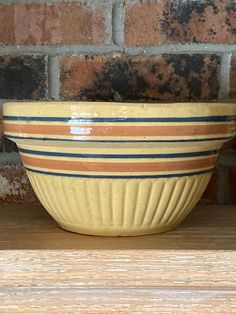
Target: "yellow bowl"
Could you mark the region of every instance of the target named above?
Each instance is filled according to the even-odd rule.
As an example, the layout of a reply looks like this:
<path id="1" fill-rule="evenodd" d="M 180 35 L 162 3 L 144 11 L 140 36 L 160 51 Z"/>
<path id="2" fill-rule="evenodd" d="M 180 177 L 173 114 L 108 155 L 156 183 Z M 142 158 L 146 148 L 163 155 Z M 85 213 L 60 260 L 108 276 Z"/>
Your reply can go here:
<path id="1" fill-rule="evenodd" d="M 198 202 L 208 183 L 221 145 L 235 135 L 236 106 L 228 103 L 222 104 L 155 104 L 73 103 L 9 103 L 4 105 L 4 123 L 5 135 L 16 142 L 31 183 L 39 199 L 47 210 L 63 229 L 87 234 L 113 236 L 124 235 L 142 235 L 167 231 L 176 227 Z M 74 135 L 80 132 L 80 128 L 88 130 L 85 137 Z M 94 131 L 99 126 L 99 135 Z M 72 130 L 65 135 L 64 130 Z M 82 119 L 86 117 L 86 122 Z"/>
<path id="2" fill-rule="evenodd" d="M 4 111 L 5 133 L 8 138 L 17 139 L 25 139 L 84 142 L 148 142 L 156 143 L 179 142 L 193 142 L 198 141 L 202 142 L 211 141 L 224 141 L 230 139 L 234 131 L 232 128 L 235 121 L 235 105 L 231 104 L 209 103 L 197 103 L 141 104 L 133 103 L 129 104 L 125 103 L 63 102 L 33 102 L 22 102 L 20 103 L 9 103 L 4 106 Z"/>

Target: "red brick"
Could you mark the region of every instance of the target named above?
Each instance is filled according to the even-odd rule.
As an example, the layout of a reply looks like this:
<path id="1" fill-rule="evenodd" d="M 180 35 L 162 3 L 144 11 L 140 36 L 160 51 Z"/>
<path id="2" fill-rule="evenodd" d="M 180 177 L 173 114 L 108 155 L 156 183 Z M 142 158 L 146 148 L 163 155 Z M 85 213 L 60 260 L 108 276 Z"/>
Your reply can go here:
<path id="1" fill-rule="evenodd" d="M 125 12 L 125 42 L 127 46 L 150 45 L 170 43 L 191 43 L 196 42 L 200 43 L 225 44 L 236 44 L 236 5 L 235 1 L 222 0 L 208 1 L 192 1 L 166 0 L 151 2 L 146 0 L 142 1 L 136 1 L 128 2 Z"/>
<path id="2" fill-rule="evenodd" d="M 26 203 L 38 201 L 32 189 L 24 169 L 22 165 L 18 165 L 12 165 L 0 166 L 0 204 L 9 203 Z M 1 153 L 0 156 L 1 159 Z"/>
<path id="3" fill-rule="evenodd" d="M 0 23 L 5 26 L 0 28 L 0 43 L 7 45 L 13 44 L 22 45 L 51 44 L 95 44 L 104 43 L 107 39 L 105 24 L 105 8 L 101 5 L 76 3 L 74 2 L 69 3 L 63 2 L 50 4 L 45 3 L 23 4 L 23 3 L 12 5 L 0 5 Z"/>
<path id="4" fill-rule="evenodd" d="M 60 63 L 61 83 L 60 94 L 62 99 L 67 100 L 113 100 L 134 101 L 151 100 L 178 101 L 206 99 L 214 99 L 218 97 L 218 79 L 219 57 L 215 55 L 205 55 L 201 54 L 191 55 L 186 54 L 170 55 L 148 56 L 129 56 L 121 54 L 92 56 L 66 56 L 61 59 Z"/>
<path id="5" fill-rule="evenodd" d="M 229 204 L 232 205 L 236 205 L 236 167 L 231 166 L 230 168 L 229 166 Z"/>
<path id="6" fill-rule="evenodd" d="M 127 5 L 125 12 L 125 42 L 127 46 L 152 45 L 162 43 L 161 21 L 163 14 L 164 5 L 160 2 L 156 3 L 145 3 L 141 4 L 138 0 L 134 5 Z"/>
<path id="7" fill-rule="evenodd" d="M 10 45 L 15 43 L 15 38 L 14 19 L 14 13 L 13 6 L 9 5 L 0 5 L 0 26 L 1 24 L 0 31 L 0 43 Z"/>
<path id="8" fill-rule="evenodd" d="M 231 59 L 230 76 L 230 93 L 229 91 L 230 98 L 236 98 L 236 55 L 233 55 Z"/>

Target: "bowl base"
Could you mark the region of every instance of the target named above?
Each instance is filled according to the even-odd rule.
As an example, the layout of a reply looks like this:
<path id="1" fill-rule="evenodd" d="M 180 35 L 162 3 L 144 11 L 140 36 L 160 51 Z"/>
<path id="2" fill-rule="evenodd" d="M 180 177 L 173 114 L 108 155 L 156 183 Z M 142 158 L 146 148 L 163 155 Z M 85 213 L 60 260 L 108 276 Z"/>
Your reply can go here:
<path id="1" fill-rule="evenodd" d="M 88 235 L 101 236 L 137 236 L 148 235 L 167 232 L 172 230 L 176 228 L 180 224 L 170 225 L 159 226 L 147 227 L 101 227 L 97 228 L 88 226 L 88 227 L 75 224 L 71 224 L 67 223 L 57 222 L 58 224 L 61 228 L 71 232 Z"/>

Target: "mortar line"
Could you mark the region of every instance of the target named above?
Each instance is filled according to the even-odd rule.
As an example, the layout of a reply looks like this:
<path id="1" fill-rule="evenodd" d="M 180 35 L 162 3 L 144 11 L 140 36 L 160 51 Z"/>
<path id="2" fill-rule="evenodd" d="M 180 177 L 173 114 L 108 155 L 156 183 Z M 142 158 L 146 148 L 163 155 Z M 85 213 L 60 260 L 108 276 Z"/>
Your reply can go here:
<path id="1" fill-rule="evenodd" d="M 105 31 L 107 39 L 105 40 L 105 44 L 108 45 L 113 45 L 113 24 L 112 26 L 113 20 L 113 5 L 111 2 L 110 4 L 105 6 L 104 11 L 105 9 Z"/>
<path id="2" fill-rule="evenodd" d="M 16 152 L 0 152 L 0 166 L 4 166 L 21 165 L 22 163 L 18 153 Z"/>
<path id="3" fill-rule="evenodd" d="M 219 74 L 219 83 L 220 87 L 219 92 L 219 99 L 225 99 L 229 97 L 229 92 L 230 74 L 230 62 L 232 53 L 223 53 L 221 59 L 220 69 Z"/>
<path id="4" fill-rule="evenodd" d="M 29 45 L 19 45 L 17 46 L 0 46 L 0 55 L 15 54 L 15 55 L 24 54 L 44 54 L 53 56 L 54 55 L 58 54 L 62 55 L 71 54 L 77 54 L 81 53 L 86 54 L 101 54 L 113 52 L 122 52 L 124 48 L 121 48 L 115 45 L 54 45 L 56 46 L 50 45 L 35 45 L 37 46 Z"/>
<path id="5" fill-rule="evenodd" d="M 171 53 L 175 54 L 186 53 L 190 54 L 195 53 L 203 54 L 206 53 L 230 53 L 236 50 L 236 45 L 213 44 L 203 44 L 199 43 L 199 44 L 192 43 L 190 44 L 170 44 L 156 45 L 144 47 L 125 47 L 125 52 L 129 54 L 140 54 L 138 53 L 147 54 L 162 54 Z"/>
<path id="6" fill-rule="evenodd" d="M 115 45 L 122 46 L 123 48 L 124 44 L 124 3 L 118 3 L 120 4 L 115 4 L 113 5 L 112 16 L 112 31 L 113 41 Z"/>
<path id="7" fill-rule="evenodd" d="M 0 46 L 0 55 L 13 54 L 27 54 L 34 53 L 51 55 L 62 54 L 77 54 L 81 53 L 86 54 L 92 53 L 101 54 L 115 52 L 121 52 L 125 51 L 126 53 L 131 55 L 142 54 L 152 55 L 165 54 L 182 54 L 180 53 L 189 54 L 206 54 L 204 53 L 213 54 L 217 53 L 221 54 L 224 53 L 229 54 L 236 51 L 236 45 L 216 45 L 208 44 L 210 45 L 196 44 L 187 44 L 165 45 L 161 45 L 146 47 L 126 47 L 125 49 L 121 46 L 112 44 L 110 45 L 46 45 L 20 45 L 16 46 L 12 45 L 8 46 Z"/>
<path id="8" fill-rule="evenodd" d="M 48 61 L 48 94 L 49 98 L 55 100 L 59 100 L 59 63 L 58 56 L 49 56 Z"/>

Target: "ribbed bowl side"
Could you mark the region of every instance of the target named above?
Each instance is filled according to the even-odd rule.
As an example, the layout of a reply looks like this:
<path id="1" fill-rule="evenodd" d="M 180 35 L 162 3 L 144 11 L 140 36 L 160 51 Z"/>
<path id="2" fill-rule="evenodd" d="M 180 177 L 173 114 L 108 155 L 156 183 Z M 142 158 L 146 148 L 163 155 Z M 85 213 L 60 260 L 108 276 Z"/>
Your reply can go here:
<path id="1" fill-rule="evenodd" d="M 64 177 L 47 175 L 28 172 L 29 179 L 40 201 L 50 214 L 62 228 L 79 233 L 107 236 L 117 236 L 142 235 L 163 232 L 175 228 L 185 217 L 197 203 L 205 189 L 210 179 L 211 173 L 178 178 L 158 179 L 91 179 Z"/>

